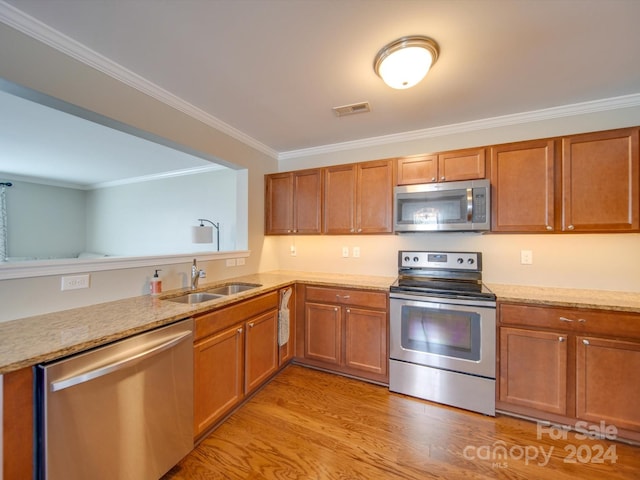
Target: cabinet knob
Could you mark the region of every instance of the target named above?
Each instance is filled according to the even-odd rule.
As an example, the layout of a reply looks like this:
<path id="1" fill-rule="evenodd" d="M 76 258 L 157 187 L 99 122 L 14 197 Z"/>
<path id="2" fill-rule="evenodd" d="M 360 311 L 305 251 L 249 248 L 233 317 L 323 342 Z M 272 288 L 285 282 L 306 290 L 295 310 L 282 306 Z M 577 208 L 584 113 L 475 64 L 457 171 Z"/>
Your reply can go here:
<path id="1" fill-rule="evenodd" d="M 287 233 L 291 233 L 293 232 L 289 229 L 288 228 Z"/>
<path id="2" fill-rule="evenodd" d="M 334 307 L 334 311 L 336 311 L 337 313 L 338 309 L 337 307 L 336 307 Z"/>
<path id="3" fill-rule="evenodd" d="M 254 323 L 252 322 L 247 325 L 251 328 L 255 327 L 254 326 Z"/>
<path id="4" fill-rule="evenodd" d="M 569 319 L 565 317 L 560 316 L 562 317 L 559 317 L 559 320 L 565 322 L 573 322 L 573 320 L 571 319 Z"/>
<path id="5" fill-rule="evenodd" d="M 564 337 L 558 337 L 559 342 L 565 342 L 566 338 Z"/>
<path id="6" fill-rule="evenodd" d="M 578 318 L 578 322 L 580 323 L 584 323 L 583 324 L 587 322 L 587 320 L 585 319 L 580 318 L 579 320 Z"/>
<path id="7" fill-rule="evenodd" d="M 358 233 L 362 232 L 362 229 L 360 228 L 356 231 L 358 231 Z"/>
<path id="8" fill-rule="evenodd" d="M 238 328 L 237 331 L 238 334 L 241 334 L 243 332 L 243 328 Z"/>
<path id="9" fill-rule="evenodd" d="M 436 180 L 436 177 L 432 177 L 431 180 L 433 182 L 437 181 Z"/>
<path id="10" fill-rule="evenodd" d="M 546 230 L 549 231 L 553 230 L 553 227 L 550 225 L 546 225 Z"/>
<path id="11" fill-rule="evenodd" d="M 441 176 L 441 180 L 444 181 L 445 180 L 445 176 Z"/>
<path id="12" fill-rule="evenodd" d="M 584 345 L 589 345 L 590 343 L 587 339 L 583 339 L 582 341 Z"/>
<path id="13" fill-rule="evenodd" d="M 352 228 L 350 230 L 350 232 L 354 233 L 352 232 L 356 231 Z"/>
<path id="14" fill-rule="evenodd" d="M 570 225 L 566 228 L 568 228 L 568 230 L 574 230 L 575 226 L 574 228 L 574 225 Z"/>
<path id="15" fill-rule="evenodd" d="M 347 309 L 346 312 L 349 313 L 350 313 L 350 309 Z"/>

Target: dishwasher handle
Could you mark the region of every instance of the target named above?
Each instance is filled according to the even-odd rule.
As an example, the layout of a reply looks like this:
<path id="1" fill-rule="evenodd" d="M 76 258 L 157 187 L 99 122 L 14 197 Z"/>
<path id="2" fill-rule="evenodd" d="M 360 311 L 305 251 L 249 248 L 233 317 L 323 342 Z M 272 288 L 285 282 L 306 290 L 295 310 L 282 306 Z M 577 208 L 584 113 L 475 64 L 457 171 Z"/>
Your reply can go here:
<path id="1" fill-rule="evenodd" d="M 101 367 L 80 374 L 69 378 L 51 383 L 50 388 L 51 392 L 59 391 L 100 377 L 128 367 L 145 359 L 173 347 L 188 337 L 192 335 L 191 331 L 181 333 L 161 344 L 139 353 L 116 361 Z"/>

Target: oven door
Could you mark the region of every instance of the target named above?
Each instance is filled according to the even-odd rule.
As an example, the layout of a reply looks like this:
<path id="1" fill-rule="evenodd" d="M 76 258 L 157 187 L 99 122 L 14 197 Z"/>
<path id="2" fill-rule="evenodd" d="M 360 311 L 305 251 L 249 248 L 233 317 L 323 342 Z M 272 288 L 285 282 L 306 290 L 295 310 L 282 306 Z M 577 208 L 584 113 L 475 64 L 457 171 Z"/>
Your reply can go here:
<path id="1" fill-rule="evenodd" d="M 471 300 L 462 300 L 399 294 L 393 293 L 390 300 L 390 355 L 391 359 L 495 379 L 495 348 L 496 312 L 494 303 Z"/>

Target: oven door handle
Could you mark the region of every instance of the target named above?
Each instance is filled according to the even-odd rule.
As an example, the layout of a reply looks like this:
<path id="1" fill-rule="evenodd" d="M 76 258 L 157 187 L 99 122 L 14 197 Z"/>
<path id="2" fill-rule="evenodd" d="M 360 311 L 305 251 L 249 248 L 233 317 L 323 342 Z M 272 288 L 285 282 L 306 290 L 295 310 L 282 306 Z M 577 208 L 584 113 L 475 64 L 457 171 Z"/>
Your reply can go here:
<path id="1" fill-rule="evenodd" d="M 466 189 L 467 209 L 467 222 L 471 222 L 473 217 L 473 191 L 470 187 Z"/>

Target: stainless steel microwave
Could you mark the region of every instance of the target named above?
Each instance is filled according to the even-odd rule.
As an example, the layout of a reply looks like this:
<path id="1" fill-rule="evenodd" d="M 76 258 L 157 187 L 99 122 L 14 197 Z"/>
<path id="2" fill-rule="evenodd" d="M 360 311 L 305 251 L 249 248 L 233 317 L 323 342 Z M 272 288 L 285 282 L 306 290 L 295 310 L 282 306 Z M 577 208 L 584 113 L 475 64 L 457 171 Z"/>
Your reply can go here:
<path id="1" fill-rule="evenodd" d="M 490 184 L 488 179 L 478 180 L 399 186 L 394 188 L 394 232 L 399 233 L 441 231 L 486 231 L 490 229 Z"/>

